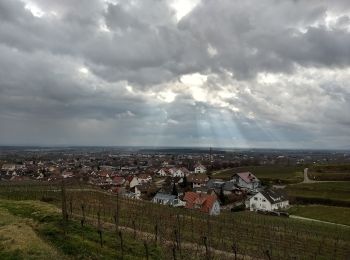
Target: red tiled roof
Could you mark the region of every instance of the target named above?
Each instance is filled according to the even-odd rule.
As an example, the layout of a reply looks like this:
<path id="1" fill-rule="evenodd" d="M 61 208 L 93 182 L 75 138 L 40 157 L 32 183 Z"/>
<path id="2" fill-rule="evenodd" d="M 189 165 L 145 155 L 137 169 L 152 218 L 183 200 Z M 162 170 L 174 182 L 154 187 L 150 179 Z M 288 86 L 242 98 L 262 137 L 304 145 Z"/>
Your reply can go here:
<path id="1" fill-rule="evenodd" d="M 192 192 L 186 192 L 184 197 L 184 201 L 186 201 L 186 205 L 185 207 L 190 209 L 194 209 L 198 208 L 201 212 L 209 213 L 217 199 L 216 195 L 212 195 L 200 193 Z"/>
<path id="2" fill-rule="evenodd" d="M 104 177 L 108 176 L 106 175 L 111 175 L 112 172 L 111 172 L 107 170 L 102 170 L 99 172 L 99 176 Z"/>
<path id="3" fill-rule="evenodd" d="M 130 182 L 131 182 L 134 177 L 133 175 L 128 175 L 126 178 L 127 181 Z"/>
<path id="4" fill-rule="evenodd" d="M 124 182 L 126 180 L 124 178 L 119 176 L 115 176 L 113 179 L 113 183 L 115 183 L 120 184 Z"/>

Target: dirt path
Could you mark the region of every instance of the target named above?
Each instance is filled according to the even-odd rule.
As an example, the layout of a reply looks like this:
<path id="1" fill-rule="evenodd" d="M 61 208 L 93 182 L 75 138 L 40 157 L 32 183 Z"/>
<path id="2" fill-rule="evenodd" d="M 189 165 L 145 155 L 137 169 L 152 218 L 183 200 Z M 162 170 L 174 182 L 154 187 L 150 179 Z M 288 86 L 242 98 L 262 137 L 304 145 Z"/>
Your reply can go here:
<path id="1" fill-rule="evenodd" d="M 302 183 L 314 183 L 317 181 L 310 180 L 308 176 L 308 168 L 305 168 L 304 171 L 304 179 Z"/>
<path id="2" fill-rule="evenodd" d="M 290 184 L 290 185 L 305 184 L 320 183 L 338 182 L 343 182 L 341 181 L 319 181 L 313 180 L 308 177 L 308 168 L 305 168 L 304 171 L 304 180 L 302 182 L 294 184 Z M 345 180 L 344 182 L 346 182 Z"/>
<path id="3" fill-rule="evenodd" d="M 298 219 L 303 220 L 311 221 L 327 224 L 336 225 L 338 226 L 350 228 L 350 226 L 342 224 L 336 223 L 325 221 L 309 218 L 308 218 L 294 215 L 290 215 L 290 218 Z"/>
<path id="4" fill-rule="evenodd" d="M 234 168 L 228 168 L 220 170 L 219 170 L 212 172 L 212 176 L 214 176 L 222 172 L 229 171 L 230 170 L 234 170 Z"/>

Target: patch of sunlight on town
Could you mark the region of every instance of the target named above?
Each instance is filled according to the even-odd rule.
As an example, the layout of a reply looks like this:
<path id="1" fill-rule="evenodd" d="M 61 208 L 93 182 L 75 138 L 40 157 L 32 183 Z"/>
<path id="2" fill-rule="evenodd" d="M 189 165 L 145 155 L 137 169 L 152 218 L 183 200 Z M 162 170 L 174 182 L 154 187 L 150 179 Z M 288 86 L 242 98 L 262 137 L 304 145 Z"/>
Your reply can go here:
<path id="1" fill-rule="evenodd" d="M 176 13 L 176 17 L 177 21 L 179 21 L 186 15 L 194 9 L 200 2 L 200 0 L 172 0 L 171 5 L 170 5 L 174 10 Z"/>

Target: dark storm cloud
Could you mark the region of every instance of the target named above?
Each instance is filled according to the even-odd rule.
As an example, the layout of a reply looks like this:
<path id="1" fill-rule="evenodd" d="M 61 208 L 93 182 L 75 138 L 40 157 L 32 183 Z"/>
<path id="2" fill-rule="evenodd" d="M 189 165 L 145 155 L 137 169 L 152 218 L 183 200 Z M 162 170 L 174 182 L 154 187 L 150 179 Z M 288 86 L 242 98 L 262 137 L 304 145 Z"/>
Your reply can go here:
<path id="1" fill-rule="evenodd" d="M 227 69 L 233 72 L 236 76 L 241 78 L 254 77 L 258 71 L 283 72 L 292 72 L 295 63 L 304 66 L 348 66 L 350 62 L 350 55 L 348 45 L 350 41 L 348 30 L 335 27 L 329 28 L 322 24 L 315 28 L 316 23 L 323 23 L 327 13 L 335 11 L 349 12 L 349 3 L 337 1 L 333 2 L 319 1 L 243 1 L 239 3 L 232 1 L 218 1 L 206 0 L 189 16 L 180 22 L 180 28 L 191 31 L 200 40 L 209 44 L 218 52 L 214 59 L 206 60 L 203 66 L 212 66 L 211 70 Z M 343 20 L 344 16 L 337 19 Z"/>
<path id="2" fill-rule="evenodd" d="M 3 122 L 0 127 L 0 144 L 92 144 L 209 145 L 288 146 L 337 147 L 349 138 L 349 117 L 344 111 L 350 111 L 349 89 L 350 41 L 350 1 L 302 1 L 250 0 L 241 2 L 228 0 L 203 0 L 189 13 L 178 22 L 170 0 L 107 1 L 55 0 L 1 0 L 0 8 L 0 117 Z M 183 81 L 183 75 L 190 75 L 189 80 Z M 199 77 L 200 83 L 194 82 Z"/>

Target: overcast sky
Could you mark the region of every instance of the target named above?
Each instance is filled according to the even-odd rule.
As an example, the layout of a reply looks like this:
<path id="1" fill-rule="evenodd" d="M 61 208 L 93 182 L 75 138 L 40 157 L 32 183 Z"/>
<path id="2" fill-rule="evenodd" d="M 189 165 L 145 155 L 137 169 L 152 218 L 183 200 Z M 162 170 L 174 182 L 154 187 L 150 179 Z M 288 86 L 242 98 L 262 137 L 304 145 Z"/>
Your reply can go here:
<path id="1" fill-rule="evenodd" d="M 59 0 L 0 0 L 0 145 L 127 145 L 304 148 L 350 148 L 350 1 L 346 0 L 243 0 Z"/>

